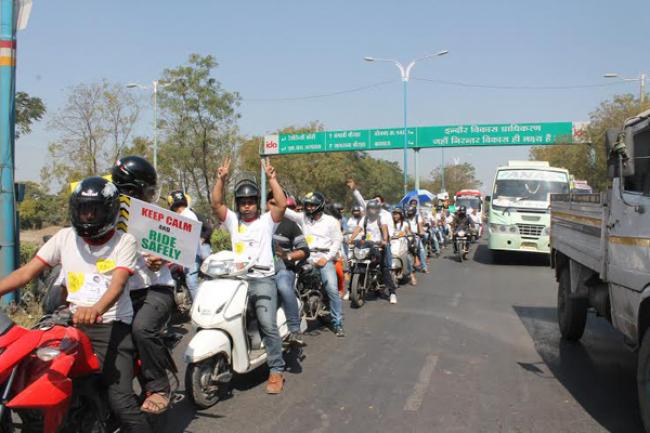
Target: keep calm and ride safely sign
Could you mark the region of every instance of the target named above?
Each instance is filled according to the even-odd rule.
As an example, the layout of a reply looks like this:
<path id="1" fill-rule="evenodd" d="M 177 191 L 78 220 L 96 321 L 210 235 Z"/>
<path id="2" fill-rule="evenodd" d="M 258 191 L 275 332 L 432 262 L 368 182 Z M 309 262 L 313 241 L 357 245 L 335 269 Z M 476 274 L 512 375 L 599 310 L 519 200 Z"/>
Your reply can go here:
<path id="1" fill-rule="evenodd" d="M 122 220 L 119 227 L 136 237 L 139 251 L 159 256 L 165 260 L 187 267 L 191 267 L 195 261 L 200 239 L 202 223 L 182 216 L 174 212 L 134 198 L 122 196 L 122 206 L 121 210 Z"/>

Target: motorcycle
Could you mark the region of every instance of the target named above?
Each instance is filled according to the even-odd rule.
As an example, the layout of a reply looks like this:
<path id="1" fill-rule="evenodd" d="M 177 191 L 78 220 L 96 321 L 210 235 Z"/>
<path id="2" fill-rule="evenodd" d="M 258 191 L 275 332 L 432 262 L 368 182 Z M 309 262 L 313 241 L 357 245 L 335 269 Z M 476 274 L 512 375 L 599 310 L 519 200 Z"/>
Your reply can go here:
<path id="1" fill-rule="evenodd" d="M 315 270 L 312 264 L 306 263 L 299 268 L 296 285 L 301 303 L 302 307 L 301 309 L 302 317 L 309 321 L 319 319 L 323 319 L 329 316 L 329 298 L 327 294 L 319 272 Z"/>
<path id="2" fill-rule="evenodd" d="M 391 272 L 395 282 L 398 284 L 404 280 L 406 275 L 406 270 L 409 265 L 408 253 L 409 255 L 408 245 L 409 239 L 412 235 L 408 236 L 395 236 L 391 238 L 391 251 L 392 255 Z"/>
<path id="3" fill-rule="evenodd" d="M 440 253 L 439 249 L 436 248 L 436 244 L 434 238 L 436 234 L 432 228 L 430 223 L 425 223 L 425 229 L 426 235 L 423 239 L 427 254 L 427 257 L 439 257 Z"/>
<path id="4" fill-rule="evenodd" d="M 207 277 L 199 286 L 196 298 L 191 311 L 191 318 L 193 326 L 197 331 L 189 343 L 184 353 L 184 360 L 187 364 L 185 383 L 188 396 L 197 408 L 205 409 L 213 406 L 226 395 L 234 372 L 241 374 L 252 371 L 266 362 L 267 356 L 261 337 L 254 309 L 249 307 L 247 274 L 254 269 L 269 270 L 265 267 L 257 266 L 254 262 L 246 263 L 235 263 L 233 251 L 222 251 L 208 257 L 201 266 L 201 272 Z M 284 342 L 289 335 L 284 308 L 280 306 L 277 312 L 277 323 L 280 336 Z M 303 332 L 308 328 L 304 317 L 300 326 Z"/>
<path id="5" fill-rule="evenodd" d="M 468 232 L 462 229 L 455 230 L 454 243 L 454 250 L 457 258 L 461 263 L 468 258 L 469 250 L 469 241 Z"/>
<path id="6" fill-rule="evenodd" d="M 174 290 L 173 291 L 176 308 L 173 313 L 172 321 L 175 323 L 182 323 L 188 320 L 192 305 L 192 300 L 190 292 L 186 282 L 186 275 L 183 267 L 176 265 L 170 266 L 170 272 L 175 284 Z"/>
<path id="7" fill-rule="evenodd" d="M 351 304 L 353 308 L 361 308 L 365 302 L 366 295 L 370 292 L 379 292 L 383 287 L 380 267 L 382 258 L 381 248 L 379 244 L 371 241 L 366 241 L 356 240 L 352 251 L 351 270 L 352 276 L 350 286 L 350 294 Z"/>
<path id="8" fill-rule="evenodd" d="M 0 311 L 0 382 L 2 386 L 0 406 L 0 433 L 13 433 L 12 411 L 22 420 L 21 431 L 50 433 L 59 432 L 100 432 L 113 431 L 120 426 L 110 411 L 106 391 L 100 384 L 100 362 L 94 353 L 91 341 L 80 329 L 71 326 L 73 314 L 63 306 L 52 314 L 44 316 L 32 330 L 14 324 L 8 316 Z M 166 336 L 165 343 L 170 351 L 183 336 L 176 334 Z M 135 371 L 139 374 L 139 362 L 135 361 Z"/>

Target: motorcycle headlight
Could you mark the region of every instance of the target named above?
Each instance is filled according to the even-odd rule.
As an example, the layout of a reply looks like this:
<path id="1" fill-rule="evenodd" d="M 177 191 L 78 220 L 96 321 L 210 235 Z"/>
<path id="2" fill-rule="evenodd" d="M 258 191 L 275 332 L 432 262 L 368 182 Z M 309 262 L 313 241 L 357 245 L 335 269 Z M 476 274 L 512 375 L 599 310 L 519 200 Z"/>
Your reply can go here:
<path id="1" fill-rule="evenodd" d="M 355 248 L 354 251 L 354 258 L 358 260 L 364 260 L 368 257 L 370 249 L 366 248 Z"/>
<path id="2" fill-rule="evenodd" d="M 52 361 L 52 360 L 62 353 L 60 350 L 54 347 L 42 347 L 36 350 L 36 355 L 41 361 L 46 362 Z"/>
<path id="3" fill-rule="evenodd" d="M 460 237 L 464 237 L 466 236 L 466 232 L 463 230 L 461 230 L 457 232 L 457 236 Z"/>

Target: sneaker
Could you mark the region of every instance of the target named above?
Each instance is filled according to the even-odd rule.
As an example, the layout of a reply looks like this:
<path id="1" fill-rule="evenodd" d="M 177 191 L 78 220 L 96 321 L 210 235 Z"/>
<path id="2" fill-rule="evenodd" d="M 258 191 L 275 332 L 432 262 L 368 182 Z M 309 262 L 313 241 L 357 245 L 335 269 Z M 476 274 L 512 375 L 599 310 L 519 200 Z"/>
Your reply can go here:
<path id="1" fill-rule="evenodd" d="M 289 336 L 287 337 L 287 341 L 290 346 L 298 347 L 302 347 L 306 345 L 305 344 L 303 340 L 302 340 L 299 332 L 290 332 Z"/>
<path id="2" fill-rule="evenodd" d="M 345 335 L 342 325 L 334 325 L 333 327 L 333 331 L 337 337 L 344 337 Z"/>
<path id="3" fill-rule="evenodd" d="M 395 293 L 391 293 L 390 296 L 389 303 L 392 304 L 396 304 L 397 302 L 397 298 Z"/>
<path id="4" fill-rule="evenodd" d="M 279 394 L 283 391 L 284 379 L 283 374 L 271 372 L 267 383 L 266 390 L 267 394 Z"/>
<path id="5" fill-rule="evenodd" d="M 346 292 L 343 297 L 342 299 L 346 301 L 348 301 L 350 297 L 350 293 L 348 292 Z"/>
<path id="6" fill-rule="evenodd" d="M 410 282 L 412 286 L 415 286 L 417 284 L 417 280 L 414 272 L 413 274 L 412 272 L 411 276 L 410 280 L 411 280 Z"/>

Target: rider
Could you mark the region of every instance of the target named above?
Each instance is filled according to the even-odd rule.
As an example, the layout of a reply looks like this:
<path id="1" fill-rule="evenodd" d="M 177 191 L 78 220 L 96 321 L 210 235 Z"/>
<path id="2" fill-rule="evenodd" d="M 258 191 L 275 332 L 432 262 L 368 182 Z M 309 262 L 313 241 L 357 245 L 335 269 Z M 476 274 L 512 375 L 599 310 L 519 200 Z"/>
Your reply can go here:
<path id="1" fill-rule="evenodd" d="M 198 222 L 199 220 L 197 215 L 189 206 L 189 201 L 186 194 L 180 190 L 170 192 L 167 198 L 167 202 L 171 211 L 175 212 L 182 216 Z M 198 247 L 197 252 L 193 266 L 190 268 L 185 268 L 186 282 L 188 290 L 189 289 L 192 299 L 195 299 L 197 294 L 199 281 L 198 276 L 199 269 L 202 262 L 202 253 L 201 246 L 204 242 L 202 237 Z M 203 228 L 201 233 L 203 236 Z"/>
<path id="2" fill-rule="evenodd" d="M 132 328 L 133 338 L 141 360 L 143 377 L 145 381 L 145 393 L 147 397 L 142 406 L 143 411 L 155 414 L 162 413 L 169 407 L 170 387 L 167 371 L 175 371 L 174 362 L 167 356 L 160 355 L 169 353 L 162 338 L 162 333 L 171 315 L 175 303 L 173 295 L 175 284 L 169 269 L 161 258 L 147 253 L 138 252 L 133 276 L 129 280 L 128 285 L 134 312 Z M 118 160 L 111 171 L 112 179 L 120 193 L 146 202 L 155 203 L 158 194 L 156 169 L 146 160 L 138 156 L 127 156 Z"/>
<path id="3" fill-rule="evenodd" d="M 405 220 L 405 215 L 403 210 L 400 206 L 395 206 L 392 211 L 392 216 L 394 231 L 394 236 L 390 239 L 401 241 L 401 238 L 412 235 L 409 224 Z M 410 277 L 411 286 L 417 284 L 415 273 L 413 270 L 413 265 L 410 254 L 407 254 L 407 263 L 405 277 Z"/>
<path id="4" fill-rule="evenodd" d="M 380 265 L 383 280 L 389 294 L 389 301 L 392 305 L 397 303 L 396 291 L 396 287 L 390 271 L 393 260 L 389 261 L 385 260 L 388 255 L 387 251 L 390 251 L 390 237 L 388 227 L 385 221 L 381 217 L 381 205 L 378 200 L 373 199 L 368 202 L 366 208 L 366 215 L 362 220 L 360 226 L 356 228 L 351 237 L 350 244 L 363 230 L 363 237 L 362 242 L 367 241 L 373 241 L 383 247 L 382 252 L 382 259 Z"/>
<path id="5" fill-rule="evenodd" d="M 347 231 L 348 234 L 351 234 L 354 229 L 358 226 L 363 216 L 363 208 L 360 204 L 355 204 L 351 209 L 351 215 L 348 219 L 346 223 Z"/>
<path id="6" fill-rule="evenodd" d="M 301 332 L 300 325 L 301 321 L 300 312 L 295 290 L 295 277 L 297 270 L 297 264 L 309 257 L 310 252 L 302 231 L 298 225 L 285 216 L 273 234 L 275 254 L 275 264 L 276 272 L 275 279 L 279 295 L 286 314 L 289 331 L 288 342 L 293 345 L 301 346 L 305 345 L 300 336 Z M 273 193 L 271 190 L 267 195 L 267 208 L 272 208 Z M 295 200 L 288 196 L 287 201 L 287 208 L 295 208 Z"/>
<path id="7" fill-rule="evenodd" d="M 234 193 L 236 212 L 231 211 L 224 203 L 224 187 L 230 171 L 231 159 L 227 158 L 217 171 L 217 177 L 212 194 L 212 206 L 216 215 L 230 235 L 236 262 L 254 262 L 255 266 L 247 276 L 249 298 L 254 304 L 267 356 L 267 361 L 270 371 L 266 392 L 270 394 L 278 394 L 282 392 L 284 384 L 283 372 L 285 365 L 282 352 L 282 342 L 277 325 L 276 317 L 278 298 L 278 292 L 274 278 L 275 272 L 273 246 L 273 234 L 278 225 L 283 219 L 286 207 L 286 197 L 277 179 L 275 170 L 270 163 L 262 162 L 274 198 L 270 202 L 270 211 L 260 215 L 260 191 L 256 182 L 248 179 L 241 180 L 236 184 Z"/>
<path id="8" fill-rule="evenodd" d="M 462 205 L 458 207 L 451 223 L 453 236 L 454 252 L 457 253 L 456 246 L 456 233 L 460 230 L 464 230 L 468 232 L 473 228 L 473 224 L 467 213 L 466 207 Z"/>
<path id="9" fill-rule="evenodd" d="M 73 321 L 90 339 L 101 364 L 102 378 L 107 387 L 109 405 L 123 427 L 130 432 L 152 432 L 145 415 L 141 410 L 132 386 L 134 375 L 134 352 L 130 326 L 133 318 L 133 310 L 126 284 L 136 265 L 137 240 L 131 235 L 116 230 L 120 209 L 119 193 L 115 185 L 100 177 L 90 177 L 81 181 L 70 196 L 69 209 L 72 226 L 60 230 L 44 244 L 33 259 L 0 281 L 0 295 L 14 291 L 36 278 L 45 269 L 61 264 L 67 290 L 67 300 L 74 315 Z"/>
<path id="10" fill-rule="evenodd" d="M 418 270 L 425 273 L 428 273 L 428 269 L 425 250 L 423 245 L 422 238 L 424 235 L 424 229 L 422 220 L 419 215 L 417 207 L 417 201 L 412 200 L 407 211 L 407 220 L 411 228 L 411 231 L 416 235 L 417 247 L 417 252 L 420 264 Z M 412 202 L 415 201 L 415 204 Z"/>
<path id="11" fill-rule="evenodd" d="M 335 264 L 336 259 L 341 247 L 342 237 L 340 223 L 333 217 L 324 213 L 325 205 L 325 196 L 318 192 L 310 192 L 302 199 L 304 213 L 298 213 L 291 210 L 287 211 L 286 216 L 301 225 L 311 252 L 310 260 L 319 273 L 328 295 L 332 320 L 332 330 L 339 337 L 345 337 L 343 326 L 342 303 L 338 291 L 338 281 Z"/>

